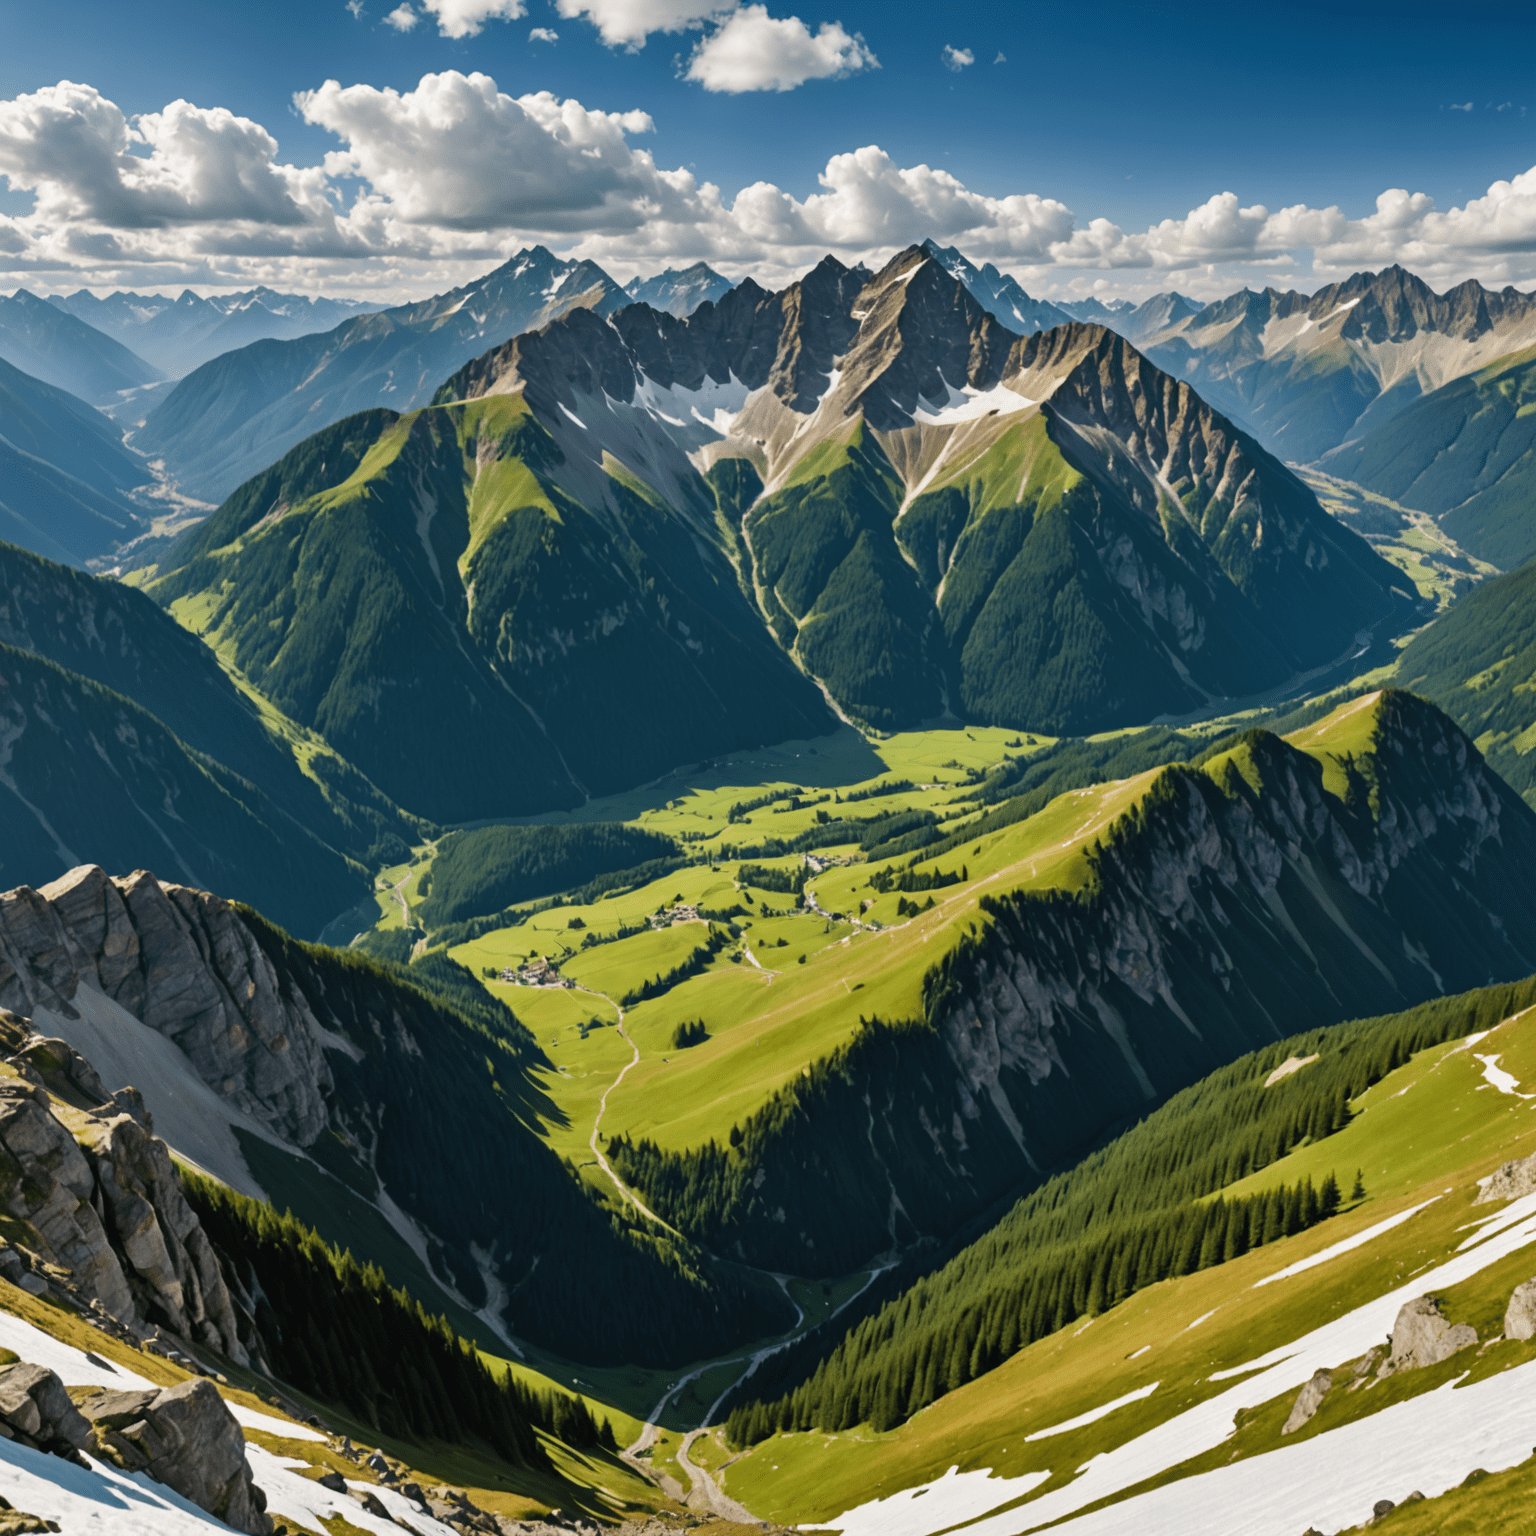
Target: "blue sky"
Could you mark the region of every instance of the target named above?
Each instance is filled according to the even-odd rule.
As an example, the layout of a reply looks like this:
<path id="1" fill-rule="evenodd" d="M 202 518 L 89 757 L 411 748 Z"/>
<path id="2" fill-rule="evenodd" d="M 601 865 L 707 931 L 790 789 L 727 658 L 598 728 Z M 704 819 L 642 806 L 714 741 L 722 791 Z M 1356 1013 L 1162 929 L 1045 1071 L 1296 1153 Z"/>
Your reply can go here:
<path id="1" fill-rule="evenodd" d="M 1536 281 L 1536 96 L 1531 65 L 1536 5 L 1395 3 L 1287 7 L 808 3 L 739 7 L 702 0 L 421 0 L 367 0 L 357 16 L 338 0 L 295 0 L 239 8 L 165 0 L 77 6 L 68 14 L 5 0 L 0 68 L 0 266 L 33 288 L 261 281 L 352 291 L 423 292 L 463 277 L 532 239 L 594 256 L 620 276 L 702 256 L 728 272 L 789 273 L 816 248 L 880 251 L 930 231 L 1021 275 L 1032 292 L 1189 290 L 1209 297 L 1248 281 L 1312 287 L 1345 269 L 1399 259 L 1435 280 Z M 539 92 L 593 114 L 646 114 L 646 119 L 533 122 L 515 103 Z M 139 119 L 181 99 L 210 115 L 145 132 Z M 881 152 L 829 178 L 829 161 L 867 147 Z M 1378 212 L 1377 198 L 1393 188 L 1418 196 Z M 93 94 L 41 99 L 63 79 Z M 475 99 L 446 83 L 487 75 Z M 773 187 L 744 210 L 737 194 L 759 183 Z M 325 157 L 344 150 L 355 162 L 324 175 Z M 503 178 L 518 185 L 498 200 L 483 189 Z"/>

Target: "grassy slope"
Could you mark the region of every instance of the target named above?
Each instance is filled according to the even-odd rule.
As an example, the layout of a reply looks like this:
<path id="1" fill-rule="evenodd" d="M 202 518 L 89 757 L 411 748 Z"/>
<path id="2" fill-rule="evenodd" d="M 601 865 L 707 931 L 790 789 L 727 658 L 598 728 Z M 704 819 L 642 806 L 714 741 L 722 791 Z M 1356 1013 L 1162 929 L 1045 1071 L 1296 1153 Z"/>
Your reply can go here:
<path id="1" fill-rule="evenodd" d="M 758 891 L 759 905 L 741 924 L 743 945 L 722 952 L 705 973 L 629 1010 L 628 1025 L 642 1059 L 609 1096 L 603 1132 L 646 1136 L 673 1150 L 719 1140 L 784 1084 L 851 1038 L 862 1017 L 921 1017 L 923 976 L 971 927 L 992 921 L 979 907 L 982 896 L 1024 889 L 1078 889 L 1088 874 L 1086 850 L 1157 778 L 1153 769 L 1131 779 L 1068 792 L 1034 816 L 915 867 L 967 872 L 965 882 L 933 891 L 934 907 L 907 921 L 897 916 L 898 893 L 878 894 L 867 885 L 873 870 L 905 860 L 834 865 L 807 884 L 826 912 L 853 916 L 870 900 L 861 929 L 794 910 L 793 896 Z M 677 895 L 712 906 L 740 898 L 732 881 L 739 862 L 723 858 L 718 866 L 692 865 L 640 889 L 581 908 L 557 907 L 450 951 L 477 974 L 539 952 L 557 958 L 584 936 L 567 925 L 578 916 L 592 933 L 633 922 Z M 578 1020 L 590 1016 L 585 1003 L 544 1003 L 549 994 L 519 988 L 506 994 L 513 1010 L 530 1021 L 549 1019 L 556 1068 L 540 1084 L 568 1121 L 549 1130 L 563 1153 L 583 1162 L 598 1100 L 630 1055 L 616 1035 L 605 1030 L 579 1038 Z M 753 812 L 751 826 L 723 827 L 723 813 L 742 791 L 725 787 L 670 798 L 639 820 L 648 828 L 712 830 L 706 848 L 759 835 L 788 835 L 812 824 L 817 806 L 777 816 L 769 807 Z M 598 947 L 564 966 L 570 976 L 613 997 L 657 969 L 656 953 L 678 953 L 703 937 L 702 930 L 686 926 Z M 1008 733 L 974 731 L 903 736 L 878 751 L 902 777 L 960 778 L 934 762 L 993 762 Z M 1366 702 L 1357 700 L 1290 740 L 1327 763 L 1331 753 L 1367 751 L 1373 718 Z M 971 817 L 973 805 L 953 806 L 954 782 L 940 787 L 851 804 L 849 815 L 916 804 Z M 705 1043 L 678 1053 L 670 1044 L 674 1024 L 702 1017 L 711 1035 Z M 765 861 L 788 869 L 800 862 L 793 856 Z M 859 857 L 852 845 L 820 854 Z M 758 965 L 732 955 L 749 946 Z"/>
<path id="2" fill-rule="evenodd" d="M 1492 1055 L 1525 1086 L 1536 1080 L 1536 1014 L 1509 1020 L 1473 1048 L 1464 1043 L 1425 1051 L 1363 1095 L 1351 1126 L 1315 1146 L 1305 1147 L 1236 1186 L 1234 1193 L 1336 1170 L 1345 1181 L 1363 1166 L 1369 1198 L 1333 1221 L 1220 1266 L 1151 1287 L 1090 1323 L 1079 1322 L 1021 1351 L 996 1371 L 950 1394 L 895 1431 L 777 1436 L 734 1461 L 724 1479 L 729 1491 L 766 1518 L 824 1521 L 855 1504 L 941 1475 L 949 1467 L 988 1468 L 1001 1477 L 1048 1469 L 1058 1487 L 1091 1457 L 1133 1438 L 1224 1387 L 1209 1375 L 1253 1359 L 1402 1282 L 1455 1249 L 1470 1222 L 1500 1208 L 1472 1208 L 1476 1180 L 1509 1158 L 1536 1152 L 1536 1102 L 1498 1093 L 1486 1084 L 1476 1055 Z M 1473 1322 L 1485 1339 L 1497 1333 L 1507 1295 L 1536 1265 L 1528 1249 L 1443 1294 L 1448 1317 Z M 1456 1364 L 1395 1378 L 1390 1388 L 1328 1402 L 1312 1434 L 1411 1393 L 1443 1385 L 1470 1363 L 1465 1356 Z M 1254 1290 L 1255 1282 L 1426 1199 L 1435 1202 L 1396 1230 L 1276 1286 Z M 1223 1446 L 1219 1460 L 1273 1450 L 1294 1391 L 1248 1418 L 1238 1439 Z M 1023 1436 L 1074 1417 L 1155 1381 L 1154 1395 L 1078 1430 L 1029 1446 Z M 1487 1354 L 1477 1375 L 1536 1358 L 1536 1344 L 1505 1344 Z"/>

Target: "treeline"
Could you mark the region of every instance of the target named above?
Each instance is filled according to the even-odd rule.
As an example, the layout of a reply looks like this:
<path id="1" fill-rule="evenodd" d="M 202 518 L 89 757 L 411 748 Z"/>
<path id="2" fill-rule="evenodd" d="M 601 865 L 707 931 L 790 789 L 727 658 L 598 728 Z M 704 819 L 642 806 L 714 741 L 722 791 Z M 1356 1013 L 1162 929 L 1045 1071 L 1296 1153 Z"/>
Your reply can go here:
<path id="1" fill-rule="evenodd" d="M 728 930 L 711 926 L 708 939 L 692 951 L 688 957 L 670 970 L 656 976 L 623 994 L 619 1000 L 620 1006 L 626 1008 L 662 995 L 683 982 L 701 973 L 719 951 L 731 942 L 732 936 Z"/>
<path id="2" fill-rule="evenodd" d="M 808 876 L 808 870 L 803 863 L 787 869 L 752 863 L 739 865 L 736 878 L 739 884 L 778 893 L 798 895 L 802 893 Z"/>
<path id="3" fill-rule="evenodd" d="M 433 929 L 432 941 L 435 946 L 448 947 L 468 942 L 500 929 L 520 925 L 535 915 L 564 905 L 591 905 L 609 894 L 645 885 L 691 863 L 710 863 L 710 855 L 679 856 L 655 859 L 630 868 L 608 871 L 589 880 L 586 884 L 534 902 L 520 905 Z"/>
<path id="4" fill-rule="evenodd" d="M 548 1468 L 548 1459 L 534 1431 L 541 1428 L 576 1448 L 615 1447 L 611 1424 L 596 1421 L 584 1401 L 564 1393 L 531 1391 L 507 1372 L 496 1377 L 472 1345 L 403 1290 L 390 1288 L 381 1270 L 331 1246 L 295 1218 L 193 1173 L 183 1175 L 185 1192 L 209 1236 L 249 1296 L 256 1296 L 256 1326 L 263 1351 L 275 1374 L 301 1392 L 340 1407 L 384 1435 L 462 1443 L 477 1439 L 514 1466 Z"/>
<path id="5" fill-rule="evenodd" d="M 995 1368 L 1022 1347 L 1056 1331 L 1083 1315 L 1095 1316 L 1149 1284 L 1212 1267 L 1327 1220 L 1340 1209 L 1337 1179 L 1330 1174 L 1319 1191 L 1309 1179 L 1242 1199 L 1187 1206 L 1174 1221 L 1148 1216 L 1036 1261 L 1026 1287 L 1012 1294 L 998 1293 L 986 1307 L 966 1312 L 952 1330 L 927 1329 L 911 1343 L 899 1334 L 906 1319 L 891 1318 L 875 1338 L 893 1354 L 880 1371 L 855 1374 L 849 1381 L 830 1380 L 821 1372 L 776 1403 L 755 1402 L 734 1408 L 727 1419 L 726 1437 L 736 1450 L 761 1441 L 777 1431 L 842 1430 L 867 1421 L 878 1431 L 888 1430 L 948 1392 Z"/>
<path id="6" fill-rule="evenodd" d="M 948 887 L 968 880 L 968 866 L 962 865 L 959 870 L 944 871 L 939 869 L 921 870 L 910 868 L 899 873 L 889 867 L 875 872 L 867 884 L 882 894 L 894 891 L 905 893 L 924 892 Z"/>
<path id="7" fill-rule="evenodd" d="M 1153 1280 L 1229 1259 L 1308 1220 L 1306 1186 L 1265 1192 L 1261 1217 L 1252 1201 L 1209 1201 L 1208 1196 L 1273 1163 L 1304 1142 L 1321 1140 L 1348 1123 L 1350 1102 L 1421 1050 L 1486 1029 L 1536 1002 L 1536 978 L 1427 1002 L 1403 1013 L 1316 1029 L 1243 1057 L 1183 1091 L 1109 1144 L 1024 1197 L 985 1235 L 899 1296 L 848 1320 L 840 1339 L 812 1338 L 765 1360 L 752 1380 L 753 1399 L 737 1401 L 727 1431 L 737 1446 L 780 1428 L 842 1428 L 877 1416 L 892 1424 L 1002 1362 L 1015 1350 L 1089 1312 L 1113 1305 Z M 1265 1080 L 1286 1059 L 1317 1054 L 1318 1059 L 1266 1089 Z M 711 1147 L 690 1155 L 714 1170 L 732 1154 Z M 1337 1190 L 1316 1191 L 1316 1220 Z"/>
<path id="8" fill-rule="evenodd" d="M 419 910 L 420 919 L 429 929 L 497 911 L 516 903 L 562 891 L 611 871 L 678 854 L 678 845 L 670 838 L 614 821 L 550 826 L 495 826 L 450 833 L 439 842 Z"/>

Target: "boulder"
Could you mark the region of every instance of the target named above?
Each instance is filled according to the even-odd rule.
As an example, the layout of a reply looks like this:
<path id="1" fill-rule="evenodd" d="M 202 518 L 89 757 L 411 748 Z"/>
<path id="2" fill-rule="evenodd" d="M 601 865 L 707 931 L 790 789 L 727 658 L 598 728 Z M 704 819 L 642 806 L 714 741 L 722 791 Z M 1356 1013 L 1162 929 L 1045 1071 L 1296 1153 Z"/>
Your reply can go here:
<path id="1" fill-rule="evenodd" d="M 10 1438 L 83 1464 L 82 1453 L 91 1440 L 91 1427 L 75 1407 L 57 1374 L 34 1363 L 18 1362 L 0 1369 L 0 1414 Z"/>
<path id="2" fill-rule="evenodd" d="M 1513 1340 L 1528 1340 L 1536 1336 L 1536 1278 L 1520 1284 L 1513 1292 L 1505 1314 L 1504 1331 L 1506 1337 Z"/>
<path id="3" fill-rule="evenodd" d="M 1306 1424 L 1315 1414 L 1333 1384 L 1332 1373 L 1321 1369 L 1303 1386 L 1281 1431 L 1282 1435 L 1291 1434 Z"/>
<path id="4" fill-rule="evenodd" d="M 1511 1200 L 1536 1192 L 1536 1153 L 1524 1159 L 1507 1162 L 1497 1169 L 1494 1174 L 1482 1182 L 1474 1204 L 1480 1204 Z"/>
<path id="5" fill-rule="evenodd" d="M 1450 1324 L 1444 1317 L 1435 1298 L 1423 1295 L 1400 1309 L 1391 1334 L 1391 1353 L 1381 1368 L 1382 1375 L 1434 1365 L 1479 1342 L 1476 1330 L 1468 1324 Z"/>
<path id="6" fill-rule="evenodd" d="M 128 1472 L 145 1472 L 237 1530 L 256 1536 L 271 1536 L 272 1523 L 265 1511 L 265 1497 L 251 1479 L 242 1430 L 215 1387 L 205 1379 L 192 1379 L 169 1389 L 125 1392 L 94 1389 L 77 1395 L 80 1415 L 89 1423 L 94 1451 Z"/>

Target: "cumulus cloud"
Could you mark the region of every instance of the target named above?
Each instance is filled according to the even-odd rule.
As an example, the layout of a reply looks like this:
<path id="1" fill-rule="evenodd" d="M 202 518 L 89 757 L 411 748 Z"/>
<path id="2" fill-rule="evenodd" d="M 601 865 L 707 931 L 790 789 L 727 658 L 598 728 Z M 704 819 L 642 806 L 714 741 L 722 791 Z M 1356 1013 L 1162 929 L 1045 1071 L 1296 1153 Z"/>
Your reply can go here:
<path id="1" fill-rule="evenodd" d="M 259 124 L 221 108 L 203 109 L 181 99 L 132 121 L 93 87 L 66 82 L 0 103 L 0 171 L 13 189 L 34 193 L 37 217 L 56 225 L 90 222 L 129 230 L 218 221 L 294 226 L 312 222 L 328 212 L 323 169 L 302 170 L 276 163 L 278 142 Z"/>
<path id="2" fill-rule="evenodd" d="M 444 36 L 456 39 L 477 35 L 486 21 L 494 19 L 511 20 L 522 18 L 526 13 L 525 0 L 419 0 L 424 9 L 436 18 L 440 33 Z"/>
<path id="3" fill-rule="evenodd" d="M 689 61 L 685 77 L 701 83 L 707 91 L 736 94 L 763 90 L 790 91 L 809 80 L 835 78 L 877 67 L 879 62 L 858 33 L 851 34 L 838 22 L 823 23 L 814 35 L 799 17 L 771 18 L 765 5 L 751 4 L 733 12 L 697 46 Z"/>
<path id="4" fill-rule="evenodd" d="M 975 56 L 973 50 L 959 48 L 946 44 L 942 51 L 942 59 L 946 68 L 956 73 L 975 63 Z"/>
<path id="5" fill-rule="evenodd" d="M 529 41 L 542 42 L 553 44 L 558 42 L 558 34 L 554 29 L 536 26 L 530 29 Z"/>
<path id="6" fill-rule="evenodd" d="M 1446 210 L 1421 191 L 1385 189 L 1365 211 L 1299 204 L 1274 209 L 1223 190 L 1184 213 L 1134 229 L 1036 192 L 982 192 L 940 167 L 902 164 L 875 144 L 832 155 L 808 192 L 761 181 L 727 191 L 685 169 L 660 166 L 648 145 L 653 123 L 645 111 L 604 111 L 542 91 L 512 97 L 487 75 L 443 71 L 404 91 L 330 81 L 294 98 L 303 119 L 335 136 L 336 147 L 315 167 L 287 164 L 274 135 L 247 117 L 182 101 L 133 118 L 91 86 L 67 82 L 0 102 L 0 175 L 11 190 L 31 194 L 32 210 L 0 215 L 0 271 L 40 273 L 39 285 L 275 284 L 418 292 L 449 287 L 536 239 L 602 262 L 619 276 L 700 259 L 776 282 L 832 251 L 846 260 L 874 259 L 930 235 L 1013 271 L 1036 293 L 1111 281 L 1125 291 L 1177 284 L 1212 297 L 1249 281 L 1316 281 L 1398 261 L 1443 286 L 1473 275 L 1494 283 L 1536 279 L 1536 167 Z"/>
<path id="7" fill-rule="evenodd" d="M 328 175 L 366 180 L 373 201 L 403 223 L 452 230 L 526 229 L 559 232 L 630 227 L 670 200 L 671 185 L 647 154 L 631 148 L 626 137 L 652 131 L 648 113 L 587 111 L 580 103 L 540 92 L 515 99 L 501 92 L 489 76 L 451 71 L 424 77 L 412 92 L 330 82 L 294 98 L 302 117 L 344 139 L 348 147 L 325 157 Z"/>
<path id="8" fill-rule="evenodd" d="M 402 3 L 384 17 L 385 24 L 402 33 L 409 32 L 417 25 L 419 18 L 416 13 L 408 3 Z"/>
<path id="9" fill-rule="evenodd" d="M 654 32 L 674 33 L 701 27 L 705 22 L 722 16 L 735 9 L 735 0 L 556 0 L 556 9 L 561 16 L 570 19 L 585 18 L 596 27 L 604 44 L 635 49 L 643 47 L 647 36 Z"/>

